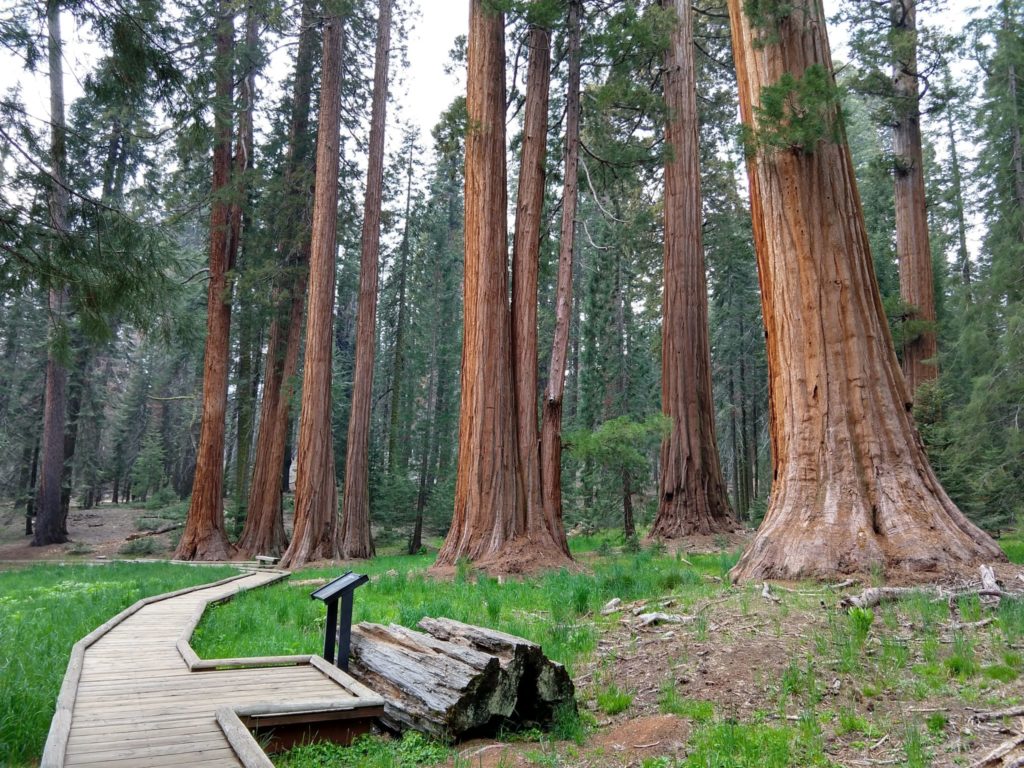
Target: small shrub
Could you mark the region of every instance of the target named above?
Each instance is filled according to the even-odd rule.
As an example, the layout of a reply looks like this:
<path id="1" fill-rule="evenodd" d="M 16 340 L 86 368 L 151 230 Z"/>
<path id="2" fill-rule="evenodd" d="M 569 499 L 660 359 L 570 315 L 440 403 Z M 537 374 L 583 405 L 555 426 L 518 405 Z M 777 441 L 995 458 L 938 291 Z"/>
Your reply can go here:
<path id="1" fill-rule="evenodd" d="M 930 714 L 926 721 L 926 725 L 929 732 L 930 733 L 937 736 L 943 733 L 948 723 L 948 717 L 943 713 L 938 712 Z"/>
<path id="2" fill-rule="evenodd" d="M 618 688 L 613 682 L 597 692 L 596 697 L 597 705 L 601 711 L 610 716 L 618 714 L 626 710 L 631 706 L 633 699 L 633 694 Z"/>

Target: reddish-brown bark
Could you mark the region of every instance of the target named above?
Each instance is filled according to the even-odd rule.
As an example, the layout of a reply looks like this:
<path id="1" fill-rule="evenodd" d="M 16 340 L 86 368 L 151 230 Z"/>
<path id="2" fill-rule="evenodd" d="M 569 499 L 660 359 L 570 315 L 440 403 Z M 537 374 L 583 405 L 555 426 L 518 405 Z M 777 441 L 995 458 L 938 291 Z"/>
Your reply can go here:
<path id="1" fill-rule="evenodd" d="M 542 490 L 549 527 L 563 552 L 568 554 L 568 546 L 563 523 L 561 487 L 561 426 L 570 325 L 572 321 L 572 278 L 578 193 L 579 136 L 580 122 L 580 24 L 581 0 L 570 0 L 568 7 L 568 70 L 564 184 L 558 270 L 555 301 L 555 325 L 547 386 L 545 390 L 542 417 L 541 446 L 541 468 Z"/>
<path id="2" fill-rule="evenodd" d="M 64 461 L 64 439 L 67 371 L 52 344 L 57 332 L 56 328 L 51 333 L 51 347 L 48 352 L 44 397 L 44 421 L 40 455 L 40 479 L 37 502 L 35 506 L 36 522 L 32 545 L 40 546 L 67 541 L 65 512 L 61 500 L 61 486 Z M 59 2 L 50 0 L 47 5 L 51 137 L 51 183 L 49 210 L 55 249 L 60 247 L 59 242 L 67 233 L 68 192 L 65 185 L 66 135 L 63 88 L 62 45 Z M 69 294 L 66 288 L 54 287 L 49 290 L 48 303 L 51 324 L 57 326 L 64 323 Z"/>
<path id="3" fill-rule="evenodd" d="M 370 522 L 369 477 L 369 442 L 376 335 L 376 314 L 378 294 L 378 268 L 382 199 L 384 145 L 391 30 L 391 0 L 379 0 L 379 11 L 373 95 L 372 99 L 368 165 L 361 247 L 360 283 L 352 396 L 346 453 L 346 465 L 340 543 L 342 557 L 348 559 L 373 557 L 374 552 Z"/>
<path id="4" fill-rule="evenodd" d="M 505 79 L 504 14 L 490 7 L 487 0 L 471 0 L 468 45 L 468 66 L 465 209 L 464 343 L 462 356 L 459 455 L 452 526 L 437 559 L 437 567 L 452 566 L 463 557 L 479 567 L 498 571 L 521 572 L 553 565 L 551 548 L 537 547 L 537 537 L 526 535 L 526 499 L 520 470 L 512 369 L 510 313 L 508 304 L 505 139 Z"/>
<path id="5" fill-rule="evenodd" d="M 306 165 L 310 158 L 308 135 L 316 36 L 315 16 L 318 6 L 317 0 L 304 0 L 301 15 L 285 175 L 291 202 L 292 223 L 286 227 L 279 248 L 289 269 L 290 286 L 285 283 L 276 292 L 275 312 L 269 329 L 259 424 L 245 526 L 238 542 L 238 550 L 248 555 L 263 554 L 279 555 L 287 543 L 283 521 L 281 476 L 285 458 L 291 414 L 293 383 L 297 368 L 306 295 L 309 254 L 308 201 L 311 192 L 305 180 Z"/>
<path id="6" fill-rule="evenodd" d="M 224 195 L 230 182 L 232 153 L 232 114 L 234 25 L 231 3 L 222 0 L 219 5 L 215 62 L 214 143 L 209 266 L 207 336 L 205 349 L 201 423 L 191 501 L 184 530 L 175 554 L 178 560 L 227 560 L 234 552 L 224 529 L 223 490 L 225 423 L 226 418 L 231 306 L 231 297 L 227 279 L 231 258 L 231 205 Z"/>
<path id="7" fill-rule="evenodd" d="M 922 382 L 934 380 L 938 376 L 935 301 L 924 177 L 919 89 L 917 69 L 916 14 L 916 0 L 892 0 L 892 25 L 900 34 L 900 52 L 894 66 L 894 89 L 896 100 L 896 122 L 893 133 L 895 196 L 896 246 L 899 265 L 901 298 L 908 307 L 908 319 L 913 325 L 903 348 L 903 370 L 912 397 Z"/>
<path id="8" fill-rule="evenodd" d="M 565 538 L 560 519 L 556 522 L 547 514 L 542 491 L 537 386 L 537 298 L 542 216 L 544 200 L 551 56 L 550 31 L 534 24 L 530 31 L 528 41 L 530 53 L 527 82 L 522 151 L 512 256 L 512 357 L 520 470 L 523 478 L 526 518 L 521 525 L 522 532 L 538 550 L 562 548 Z"/>
<path id="9" fill-rule="evenodd" d="M 337 491 L 334 474 L 334 456 L 331 423 L 331 394 L 334 302 L 340 130 L 342 20 L 336 12 L 324 20 L 322 78 L 316 160 L 317 181 L 315 187 L 309 279 L 309 303 L 306 328 L 306 349 L 298 443 L 294 527 L 292 539 L 281 560 L 282 567 L 297 567 L 313 559 L 337 557 L 339 551 L 337 539 Z"/>
<path id="10" fill-rule="evenodd" d="M 665 168 L 664 229 L 664 282 L 662 340 L 662 409 L 672 424 L 661 448 L 659 509 L 650 534 L 655 538 L 673 539 L 694 534 L 713 534 L 736 529 L 720 464 L 715 433 L 708 323 L 708 309 L 705 264 L 701 232 L 703 220 L 700 180 L 700 159 L 692 10 L 689 0 L 664 0 L 674 9 L 678 19 L 671 34 L 663 81 L 668 117 L 665 142 L 670 153 Z"/>
<path id="11" fill-rule="evenodd" d="M 731 575 L 737 580 L 818 577 L 868 571 L 875 567 L 909 576 L 1006 558 L 991 539 L 966 519 L 946 495 L 930 467 L 908 410 L 908 394 L 892 343 L 875 278 L 848 145 L 824 140 L 809 148 L 757 149 L 748 161 L 752 214 L 767 337 L 774 483 L 766 519 Z M 772 37 L 756 45 L 743 0 L 728 0 L 743 122 L 756 130 L 754 115 L 763 87 L 775 83 L 787 71 L 800 78 L 813 64 L 832 69 L 821 0 L 800 0 Z"/>

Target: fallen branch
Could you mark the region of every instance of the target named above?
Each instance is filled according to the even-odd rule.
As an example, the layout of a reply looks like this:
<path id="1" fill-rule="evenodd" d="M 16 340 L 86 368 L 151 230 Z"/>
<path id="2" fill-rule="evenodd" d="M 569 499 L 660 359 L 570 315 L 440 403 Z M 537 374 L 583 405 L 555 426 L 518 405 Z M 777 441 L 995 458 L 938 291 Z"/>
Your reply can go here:
<path id="1" fill-rule="evenodd" d="M 1004 742 L 982 759 L 972 764 L 970 768 L 1017 768 L 1024 763 L 1024 754 L 1012 754 L 1024 745 L 1024 735 L 1018 735 Z"/>
<path id="2" fill-rule="evenodd" d="M 652 626 L 658 624 L 678 624 L 682 625 L 694 623 L 698 619 L 693 616 L 688 616 L 655 612 L 653 613 L 642 614 L 638 616 L 638 626 L 643 627 Z"/>
<path id="3" fill-rule="evenodd" d="M 163 534 L 184 527 L 184 522 L 177 523 L 166 525 L 153 530 L 141 532 L 129 535 L 126 539 L 128 541 L 132 541 L 143 538 Z"/>
<path id="4" fill-rule="evenodd" d="M 976 722 L 987 722 L 995 720 L 999 720 L 1010 717 L 1024 716 L 1024 705 L 1004 710 L 985 712 L 978 712 L 971 719 Z"/>
<path id="5" fill-rule="evenodd" d="M 921 592 L 921 589 L 915 588 L 889 587 L 891 588 L 871 588 L 864 590 L 861 594 L 844 597 L 839 603 L 840 607 L 845 609 L 854 608 L 872 608 L 884 603 L 898 601 L 911 594 Z"/>

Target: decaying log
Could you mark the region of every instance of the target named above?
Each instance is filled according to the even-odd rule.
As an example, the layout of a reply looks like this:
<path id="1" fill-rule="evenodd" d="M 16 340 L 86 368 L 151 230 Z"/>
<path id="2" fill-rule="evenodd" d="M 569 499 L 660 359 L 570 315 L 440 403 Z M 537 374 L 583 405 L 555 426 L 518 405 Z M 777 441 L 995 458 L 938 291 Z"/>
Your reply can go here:
<path id="1" fill-rule="evenodd" d="M 386 698 L 384 724 L 396 730 L 414 729 L 439 738 L 457 739 L 472 735 L 491 735 L 503 727 L 550 726 L 557 708 L 562 705 L 575 706 L 573 683 L 562 665 L 547 659 L 538 644 L 515 636 L 446 619 L 424 618 L 420 623 L 421 633 L 396 625 L 359 624 L 352 629 L 352 674 Z"/>
<path id="2" fill-rule="evenodd" d="M 638 616 L 638 627 L 646 627 L 658 624 L 690 624 L 697 621 L 697 617 L 683 615 L 655 612 L 642 614 Z"/>
<path id="3" fill-rule="evenodd" d="M 986 722 L 996 720 L 1001 720 L 1005 718 L 1018 717 L 1024 717 L 1024 705 L 1003 710 L 976 713 L 971 719 L 976 722 Z"/>

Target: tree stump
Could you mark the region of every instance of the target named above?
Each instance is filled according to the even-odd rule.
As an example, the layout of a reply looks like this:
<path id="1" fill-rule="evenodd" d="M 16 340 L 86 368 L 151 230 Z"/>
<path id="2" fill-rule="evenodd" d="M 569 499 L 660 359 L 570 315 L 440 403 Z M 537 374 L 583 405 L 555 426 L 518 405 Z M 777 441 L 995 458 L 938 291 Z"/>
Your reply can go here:
<path id="1" fill-rule="evenodd" d="M 399 731 L 414 729 L 438 738 L 451 739 L 495 734 L 500 728 L 550 727 L 560 706 L 575 707 L 574 686 L 563 665 L 546 658 L 539 645 L 519 637 L 447 619 L 424 618 L 420 623 L 421 633 L 397 625 L 359 624 L 352 629 L 352 673 L 386 698 L 384 725 Z"/>

